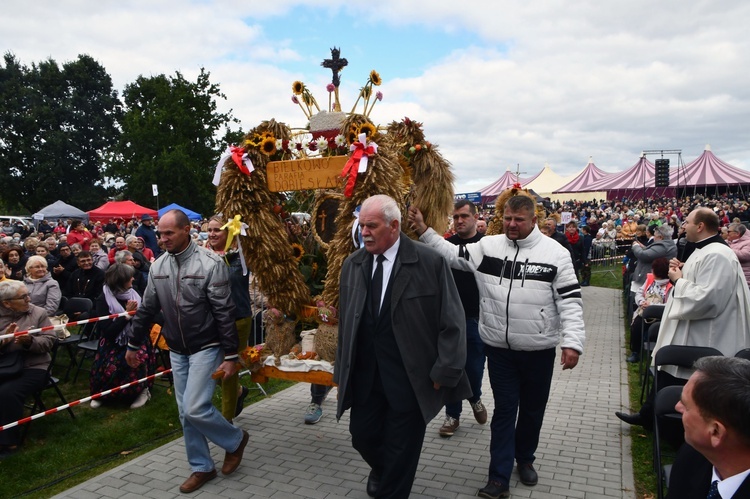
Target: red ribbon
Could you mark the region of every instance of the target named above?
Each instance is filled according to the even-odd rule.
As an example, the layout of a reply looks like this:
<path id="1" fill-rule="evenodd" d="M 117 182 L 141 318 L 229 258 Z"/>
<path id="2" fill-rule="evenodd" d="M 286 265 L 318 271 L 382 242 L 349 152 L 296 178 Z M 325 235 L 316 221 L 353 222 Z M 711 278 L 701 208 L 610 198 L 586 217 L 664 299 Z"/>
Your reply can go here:
<path id="1" fill-rule="evenodd" d="M 250 171 L 243 161 L 243 156 L 245 152 L 243 148 L 236 146 L 232 146 L 231 149 L 232 154 L 232 158 L 235 163 L 241 172 L 247 175 L 250 175 Z"/>
<path id="2" fill-rule="evenodd" d="M 515 182 L 517 183 L 514 183 L 512 187 L 515 189 L 521 189 L 522 187 L 520 183 L 519 182 Z"/>
<path id="3" fill-rule="evenodd" d="M 375 148 L 372 146 L 366 146 L 358 141 L 352 144 L 351 147 L 353 151 L 349 159 L 342 170 L 341 177 L 343 178 L 348 176 L 345 187 L 344 193 L 346 197 L 350 197 L 353 195 L 354 187 L 356 182 L 359 165 L 363 156 L 371 156 L 375 154 Z"/>

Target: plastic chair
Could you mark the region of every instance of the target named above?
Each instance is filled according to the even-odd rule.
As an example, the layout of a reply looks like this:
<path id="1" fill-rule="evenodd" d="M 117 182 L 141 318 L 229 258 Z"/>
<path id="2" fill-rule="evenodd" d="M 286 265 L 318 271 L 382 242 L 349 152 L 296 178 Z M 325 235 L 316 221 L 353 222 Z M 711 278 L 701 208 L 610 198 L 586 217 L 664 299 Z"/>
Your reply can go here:
<path id="1" fill-rule="evenodd" d="M 681 414 L 676 411 L 675 406 L 680 399 L 683 388 L 682 386 L 669 386 L 660 390 L 656 395 L 654 405 L 654 464 L 657 477 L 657 495 L 659 499 L 663 499 L 665 489 L 668 489 L 669 483 L 669 477 L 671 470 L 671 465 L 663 465 L 662 434 L 664 423 L 668 420 L 681 422 Z"/>
<path id="2" fill-rule="evenodd" d="M 69 375 L 72 368 L 75 364 L 76 353 L 77 351 L 75 347 L 88 336 L 93 329 L 93 324 L 86 324 L 78 327 L 79 333 L 70 335 L 69 337 L 59 340 L 59 344 L 66 349 L 69 355 L 69 362 L 64 379 L 66 382 L 69 378 Z M 90 299 L 81 297 L 76 297 L 72 298 L 64 298 L 65 304 L 62 309 L 63 313 L 67 315 L 70 321 L 76 321 L 82 317 L 87 318 L 93 308 L 93 303 Z"/>
<path id="3" fill-rule="evenodd" d="M 48 389 L 53 389 L 61 401 L 61 405 L 65 405 L 68 403 L 65 397 L 59 387 L 60 380 L 52 375 L 52 369 L 55 363 L 57 352 L 60 344 L 60 340 L 56 340 L 50 352 L 51 360 L 46 372 L 47 378 L 45 385 L 32 395 L 33 399 L 33 403 L 29 407 L 32 415 L 37 413 L 37 411 L 45 411 L 46 407 L 42 399 L 43 392 Z M 21 439 L 23 441 L 27 434 L 31 425 L 31 420 L 25 426 Z M 69 406 L 66 410 L 70 414 L 71 418 L 75 419 L 75 414 Z"/>

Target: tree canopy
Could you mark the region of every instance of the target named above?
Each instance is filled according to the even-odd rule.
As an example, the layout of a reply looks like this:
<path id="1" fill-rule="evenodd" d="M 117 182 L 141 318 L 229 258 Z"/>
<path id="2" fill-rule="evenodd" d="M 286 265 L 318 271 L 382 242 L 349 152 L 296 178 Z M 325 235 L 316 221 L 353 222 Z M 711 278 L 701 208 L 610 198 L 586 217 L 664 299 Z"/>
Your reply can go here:
<path id="1" fill-rule="evenodd" d="M 52 58 L 29 67 L 22 64 L 8 52 L 0 69 L 0 146 L 0 195 L 6 207 L 17 207 L 31 213 L 44 206 L 60 199 L 86 210 L 96 207 L 106 199 L 107 191 L 104 186 L 104 165 L 118 143 L 119 132 L 117 122 L 121 113 L 121 105 L 109 75 L 101 65 L 88 55 L 81 55 L 74 61 L 63 64 L 62 68 Z"/>
<path id="2" fill-rule="evenodd" d="M 125 110 L 121 124 L 122 132 L 118 148 L 118 156 L 109 169 L 110 176 L 124 184 L 120 190 L 127 198 L 144 205 L 155 205 L 151 185 L 158 184 L 160 199 L 180 204 L 202 213 L 213 213 L 216 190 L 211 183 L 214 167 L 223 148 L 218 133 L 231 122 L 236 120 L 228 113 L 217 113 L 217 99 L 225 99 L 218 86 L 210 82 L 209 73 L 202 69 L 195 82 L 188 81 L 178 72 L 172 77 L 161 75 L 147 78 L 142 76 L 124 89 Z"/>

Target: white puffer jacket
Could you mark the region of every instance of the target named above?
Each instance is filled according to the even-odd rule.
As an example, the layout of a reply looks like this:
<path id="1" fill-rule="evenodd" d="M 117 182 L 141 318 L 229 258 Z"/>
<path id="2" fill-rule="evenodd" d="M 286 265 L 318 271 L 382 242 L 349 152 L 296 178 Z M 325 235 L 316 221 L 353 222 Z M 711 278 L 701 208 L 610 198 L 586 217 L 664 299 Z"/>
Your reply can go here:
<path id="1" fill-rule="evenodd" d="M 562 348 L 570 348 L 582 353 L 585 336 L 580 285 L 577 280 L 569 252 L 554 240 L 543 235 L 536 226 L 527 238 L 515 242 L 504 235 L 486 236 L 479 241 L 465 246 L 469 259 L 458 257 L 459 247 L 450 243 L 430 228 L 419 239 L 441 253 L 453 268 L 474 272 L 480 295 L 480 311 L 479 334 L 486 344 L 496 347 L 530 351 L 554 348 L 559 342 L 562 333 Z"/>

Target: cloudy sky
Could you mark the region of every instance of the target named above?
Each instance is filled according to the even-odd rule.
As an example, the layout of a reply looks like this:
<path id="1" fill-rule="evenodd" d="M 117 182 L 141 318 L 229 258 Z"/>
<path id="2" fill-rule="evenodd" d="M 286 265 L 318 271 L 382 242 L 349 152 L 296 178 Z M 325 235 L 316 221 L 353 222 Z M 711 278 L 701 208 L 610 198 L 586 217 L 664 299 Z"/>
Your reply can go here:
<path id="1" fill-rule="evenodd" d="M 342 73 L 341 97 L 343 110 L 349 110 L 372 68 L 381 73 L 384 98 L 370 115 L 380 125 L 406 116 L 424 123 L 426 135 L 455 167 L 457 192 L 474 192 L 495 180 L 509 168 L 529 178 L 547 163 L 560 175 L 574 175 L 592 158 L 597 166 L 611 173 L 634 165 L 643 149 L 681 149 L 684 163 L 694 160 L 709 143 L 717 156 L 735 166 L 750 170 L 750 38 L 746 35 L 750 17 L 750 2 L 738 0 L 678 0 L 613 2 L 581 0 L 511 1 L 382 0 L 378 2 L 276 0 L 272 1 L 186 0 L 103 2 L 85 1 L 5 0 L 0 18 L 0 47 L 27 65 L 50 58 L 62 64 L 85 52 L 101 63 L 113 78 L 117 91 L 140 76 L 181 73 L 193 81 L 203 66 L 228 97 L 221 109 L 231 109 L 246 130 L 271 117 L 300 128 L 306 124 L 303 114 L 290 100 L 292 81 L 303 80 L 322 104 L 327 103 L 326 86 L 332 73 L 319 65 L 336 45 L 349 63 Z"/>

